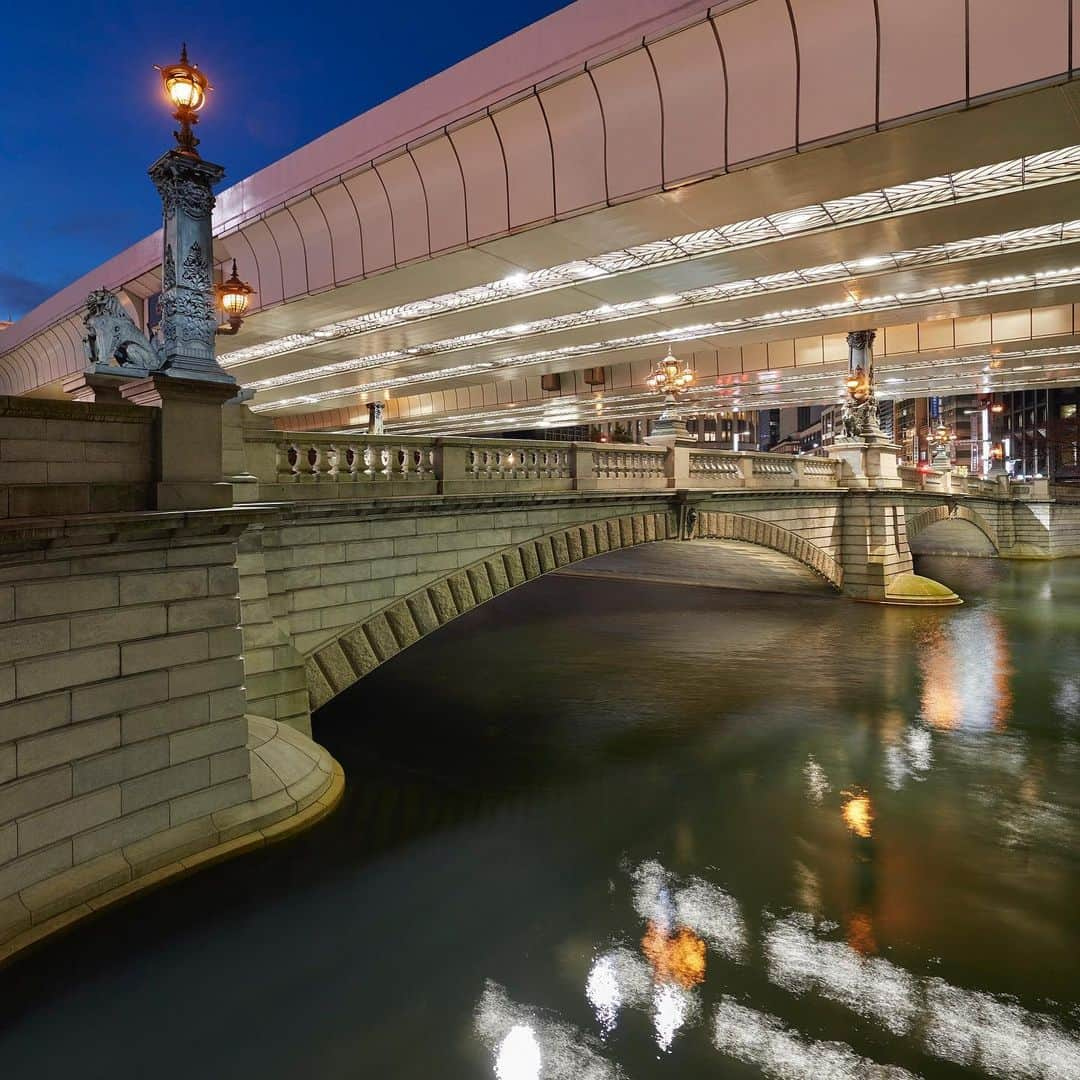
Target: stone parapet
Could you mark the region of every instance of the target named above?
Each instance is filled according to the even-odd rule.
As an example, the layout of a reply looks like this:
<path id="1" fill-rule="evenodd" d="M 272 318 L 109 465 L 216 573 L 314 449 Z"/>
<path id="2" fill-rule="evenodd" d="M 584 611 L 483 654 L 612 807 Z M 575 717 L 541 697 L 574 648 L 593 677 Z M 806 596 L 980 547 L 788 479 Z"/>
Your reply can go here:
<path id="1" fill-rule="evenodd" d="M 0 520 L 145 510 L 151 507 L 157 411 L 123 404 L 71 402 L 43 399 L 0 397 Z"/>

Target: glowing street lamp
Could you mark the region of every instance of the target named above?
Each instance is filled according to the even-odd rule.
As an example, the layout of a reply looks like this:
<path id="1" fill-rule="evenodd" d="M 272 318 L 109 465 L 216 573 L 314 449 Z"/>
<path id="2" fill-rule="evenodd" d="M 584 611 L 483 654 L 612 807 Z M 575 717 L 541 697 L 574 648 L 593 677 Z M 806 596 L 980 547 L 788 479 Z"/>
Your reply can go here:
<path id="1" fill-rule="evenodd" d="M 690 435 L 680 415 L 676 398 L 694 383 L 695 377 L 687 362 L 681 368 L 679 362 L 673 355 L 669 346 L 668 354 L 657 363 L 654 369 L 645 381 L 648 389 L 665 394 L 664 407 L 646 442 L 658 444 L 674 443 L 678 439 L 689 439 Z"/>
<path id="2" fill-rule="evenodd" d="M 205 103 L 207 92 L 211 89 L 206 76 L 196 65 L 188 62 L 185 42 L 181 50 L 180 60 L 176 63 L 163 68 L 155 64 L 161 74 L 166 95 L 175 110 L 174 117 L 182 127 L 174 134 L 182 152 L 198 156 L 196 148 L 199 141 L 194 135 L 193 128 L 198 121 L 197 114 Z"/>
<path id="3" fill-rule="evenodd" d="M 217 328 L 217 334 L 235 335 L 241 327 L 244 314 L 255 291 L 253 287 L 239 278 L 236 262 L 234 258 L 231 275 L 225 281 L 216 285 L 216 291 L 219 306 L 227 318 L 227 323 Z"/>
<path id="4" fill-rule="evenodd" d="M 666 357 L 657 363 L 652 373 L 647 377 L 646 382 L 650 389 L 667 394 L 673 404 L 676 396 L 693 383 L 695 376 L 687 364 L 680 369 L 678 360 L 674 356 L 669 348 Z"/>

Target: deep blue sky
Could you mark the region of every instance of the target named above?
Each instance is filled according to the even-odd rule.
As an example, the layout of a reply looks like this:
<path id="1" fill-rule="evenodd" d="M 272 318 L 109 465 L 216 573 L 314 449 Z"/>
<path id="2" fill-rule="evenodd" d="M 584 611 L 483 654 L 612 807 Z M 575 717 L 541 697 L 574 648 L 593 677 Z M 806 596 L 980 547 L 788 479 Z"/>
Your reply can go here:
<path id="1" fill-rule="evenodd" d="M 159 212 L 157 196 L 145 173 L 150 163 L 171 144 L 171 125 L 152 65 L 174 61 L 185 37 L 191 58 L 207 71 L 214 88 L 199 124 L 204 155 L 227 166 L 226 184 L 240 179 L 370 107 L 562 6 L 567 0 L 467 0 L 458 4 L 425 0 L 384 4 L 361 0 L 339 5 L 277 0 L 232 5 L 217 3 L 14 0 L 5 8 L 0 37 L 0 319 L 19 317 L 47 296 L 155 229 Z"/>

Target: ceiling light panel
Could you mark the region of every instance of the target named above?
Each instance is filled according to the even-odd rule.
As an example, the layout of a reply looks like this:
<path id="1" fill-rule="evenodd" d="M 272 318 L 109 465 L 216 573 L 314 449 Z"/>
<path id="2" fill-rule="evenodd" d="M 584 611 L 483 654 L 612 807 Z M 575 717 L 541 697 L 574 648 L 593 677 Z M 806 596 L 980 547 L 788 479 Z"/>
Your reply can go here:
<path id="1" fill-rule="evenodd" d="M 550 289 L 568 286 L 593 278 L 607 277 L 771 242 L 832 227 L 849 225 L 1072 180 L 1080 178 L 1080 145 L 881 189 L 614 251 L 534 271 L 518 272 L 496 281 L 365 314 L 221 354 L 219 361 L 227 368 L 315 346 L 325 342 Z"/>
<path id="2" fill-rule="evenodd" d="M 1076 220 L 890 253 L 687 290 L 683 292 L 624 302 L 465 334 L 399 350 L 390 350 L 242 383 L 246 388 L 263 391 L 396 363 L 546 333 L 586 327 L 649 314 L 651 310 L 686 307 L 735 300 L 814 285 L 847 281 L 862 276 L 918 267 L 923 268 L 1054 245 L 1067 244 L 1080 240 L 1080 220 Z"/>
<path id="3" fill-rule="evenodd" d="M 898 309 L 1028 291 L 1036 289 L 1080 284 L 1080 266 L 939 286 L 910 293 L 887 293 L 806 307 L 794 307 L 759 315 L 749 315 L 726 320 L 707 322 L 531 352 L 434 370 L 384 378 L 366 383 L 251 405 L 254 412 L 277 411 L 359 395 L 392 390 L 516 367 L 569 361 L 606 352 L 708 338 L 780 326 L 789 326 L 838 316 L 880 313 Z"/>

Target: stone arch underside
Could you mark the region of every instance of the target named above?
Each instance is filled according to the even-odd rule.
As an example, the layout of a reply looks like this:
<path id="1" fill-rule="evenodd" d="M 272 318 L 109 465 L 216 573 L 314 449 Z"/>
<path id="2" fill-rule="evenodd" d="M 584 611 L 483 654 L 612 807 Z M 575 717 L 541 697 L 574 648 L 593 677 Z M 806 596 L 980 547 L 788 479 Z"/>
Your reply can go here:
<path id="1" fill-rule="evenodd" d="M 843 570 L 839 562 L 823 549 L 795 533 L 771 522 L 753 516 L 721 512 L 703 511 L 698 513 L 693 535 L 700 539 L 737 540 L 772 549 L 791 558 L 807 567 L 839 591 L 843 584 Z"/>
<path id="2" fill-rule="evenodd" d="M 967 506 L 960 504 L 942 504 L 924 509 L 907 520 L 907 534 L 908 544 L 913 554 L 928 553 L 920 550 L 919 537 L 933 526 L 948 522 L 962 522 L 978 531 L 992 547 L 995 554 L 1000 554 L 1000 547 L 995 529 L 981 514 Z"/>
<path id="3" fill-rule="evenodd" d="M 398 653 L 464 613 L 506 591 L 552 571 L 605 552 L 657 541 L 680 539 L 680 525 L 676 511 L 637 513 L 564 527 L 484 557 L 395 601 L 305 658 L 305 673 L 311 711 L 315 711 Z M 695 538 L 741 540 L 781 552 L 809 567 L 839 590 L 843 570 L 826 552 L 788 530 L 746 515 L 707 512 L 697 515 Z"/>

